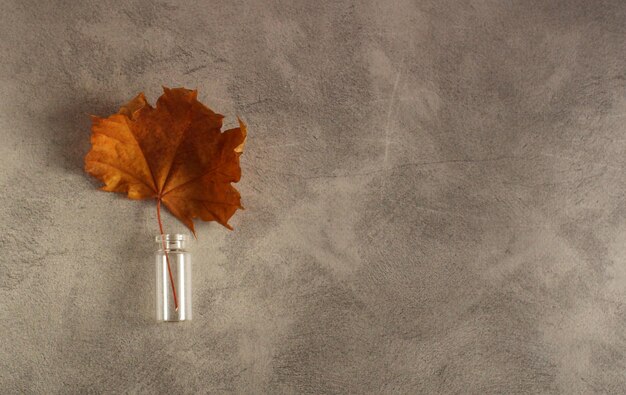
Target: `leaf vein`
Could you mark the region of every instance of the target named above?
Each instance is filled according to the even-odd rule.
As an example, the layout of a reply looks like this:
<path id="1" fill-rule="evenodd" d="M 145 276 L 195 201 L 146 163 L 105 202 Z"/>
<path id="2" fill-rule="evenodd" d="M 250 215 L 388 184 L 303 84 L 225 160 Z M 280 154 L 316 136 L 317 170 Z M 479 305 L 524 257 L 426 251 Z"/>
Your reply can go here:
<path id="1" fill-rule="evenodd" d="M 98 160 L 90 160 L 87 162 L 92 162 L 101 164 L 115 169 L 122 173 L 126 174 L 132 178 L 133 179 L 146 186 L 151 190 L 154 191 L 154 188 L 148 184 L 138 176 L 134 174 L 130 173 L 130 172 L 110 163 L 105 162 Z"/>

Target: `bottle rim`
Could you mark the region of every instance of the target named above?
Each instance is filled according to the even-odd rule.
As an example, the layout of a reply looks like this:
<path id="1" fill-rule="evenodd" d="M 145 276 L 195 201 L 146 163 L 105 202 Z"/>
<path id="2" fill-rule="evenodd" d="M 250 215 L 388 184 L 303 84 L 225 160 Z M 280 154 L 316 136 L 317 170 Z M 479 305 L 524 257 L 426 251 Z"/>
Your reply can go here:
<path id="1" fill-rule="evenodd" d="M 166 242 L 166 243 L 173 242 L 182 241 L 186 242 L 190 239 L 189 235 L 185 234 L 165 234 L 163 235 L 156 235 L 155 238 L 155 242 L 159 243 Z"/>

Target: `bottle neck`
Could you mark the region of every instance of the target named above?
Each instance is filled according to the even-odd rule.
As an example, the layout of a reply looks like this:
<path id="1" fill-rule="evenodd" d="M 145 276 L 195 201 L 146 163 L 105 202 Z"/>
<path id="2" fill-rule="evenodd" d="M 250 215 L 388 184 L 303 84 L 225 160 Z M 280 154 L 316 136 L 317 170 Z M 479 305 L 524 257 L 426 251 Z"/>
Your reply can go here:
<path id="1" fill-rule="evenodd" d="M 185 250 L 190 236 L 183 234 L 165 234 L 163 235 L 156 235 L 155 240 L 159 251 L 165 250 L 169 251 L 176 250 Z"/>

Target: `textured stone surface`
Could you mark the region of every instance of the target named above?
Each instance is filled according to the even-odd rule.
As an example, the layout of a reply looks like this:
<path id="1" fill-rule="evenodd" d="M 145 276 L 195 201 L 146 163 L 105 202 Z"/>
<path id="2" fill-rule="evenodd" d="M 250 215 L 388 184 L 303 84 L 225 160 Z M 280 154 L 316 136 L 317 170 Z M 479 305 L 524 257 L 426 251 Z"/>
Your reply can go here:
<path id="1" fill-rule="evenodd" d="M 546 393 L 624 392 L 626 387 L 626 203 L 624 196 L 626 153 L 626 3 L 622 1 L 439 1 L 349 2 L 53 1 L 0 1 L 0 248 L 0 381 L 2 393 L 220 393 Z M 199 88 L 200 99 L 227 116 L 228 127 L 241 115 L 250 129 L 240 188 L 247 209 L 233 217 L 234 233 L 214 224 L 197 224 L 199 239 L 194 246 L 194 322 L 160 325 L 153 321 L 153 236 L 157 229 L 154 202 L 137 202 L 95 190 L 98 184 L 82 172 L 82 158 L 89 148 L 89 114 L 107 115 L 141 90 L 154 102 L 163 85 Z M 168 214 L 165 225 L 172 233 L 184 228 Z"/>

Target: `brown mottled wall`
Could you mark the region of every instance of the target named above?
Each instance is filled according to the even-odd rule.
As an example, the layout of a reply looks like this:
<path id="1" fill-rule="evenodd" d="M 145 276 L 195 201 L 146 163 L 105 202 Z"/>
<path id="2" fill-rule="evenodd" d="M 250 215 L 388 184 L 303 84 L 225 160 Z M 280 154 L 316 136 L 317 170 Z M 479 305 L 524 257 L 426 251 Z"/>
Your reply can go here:
<path id="1" fill-rule="evenodd" d="M 626 388 L 626 172 L 626 1 L 145 1 L 41 1 L 3 0 L 0 7 L 0 393 L 428 393 L 623 393 Z M 235 124 L 237 114 L 250 126 L 239 186 L 246 209 L 232 217 L 233 233 L 214 223 L 197 223 L 199 240 L 194 245 L 194 321 L 184 324 L 159 324 L 154 321 L 153 237 L 157 229 L 153 202 L 135 202 L 96 190 L 97 183 L 83 173 L 82 160 L 89 147 L 89 114 L 108 115 L 141 90 L 154 102 L 163 85 L 199 88 L 199 98 Z M 185 228 L 169 214 L 163 221 L 171 233 Z"/>

